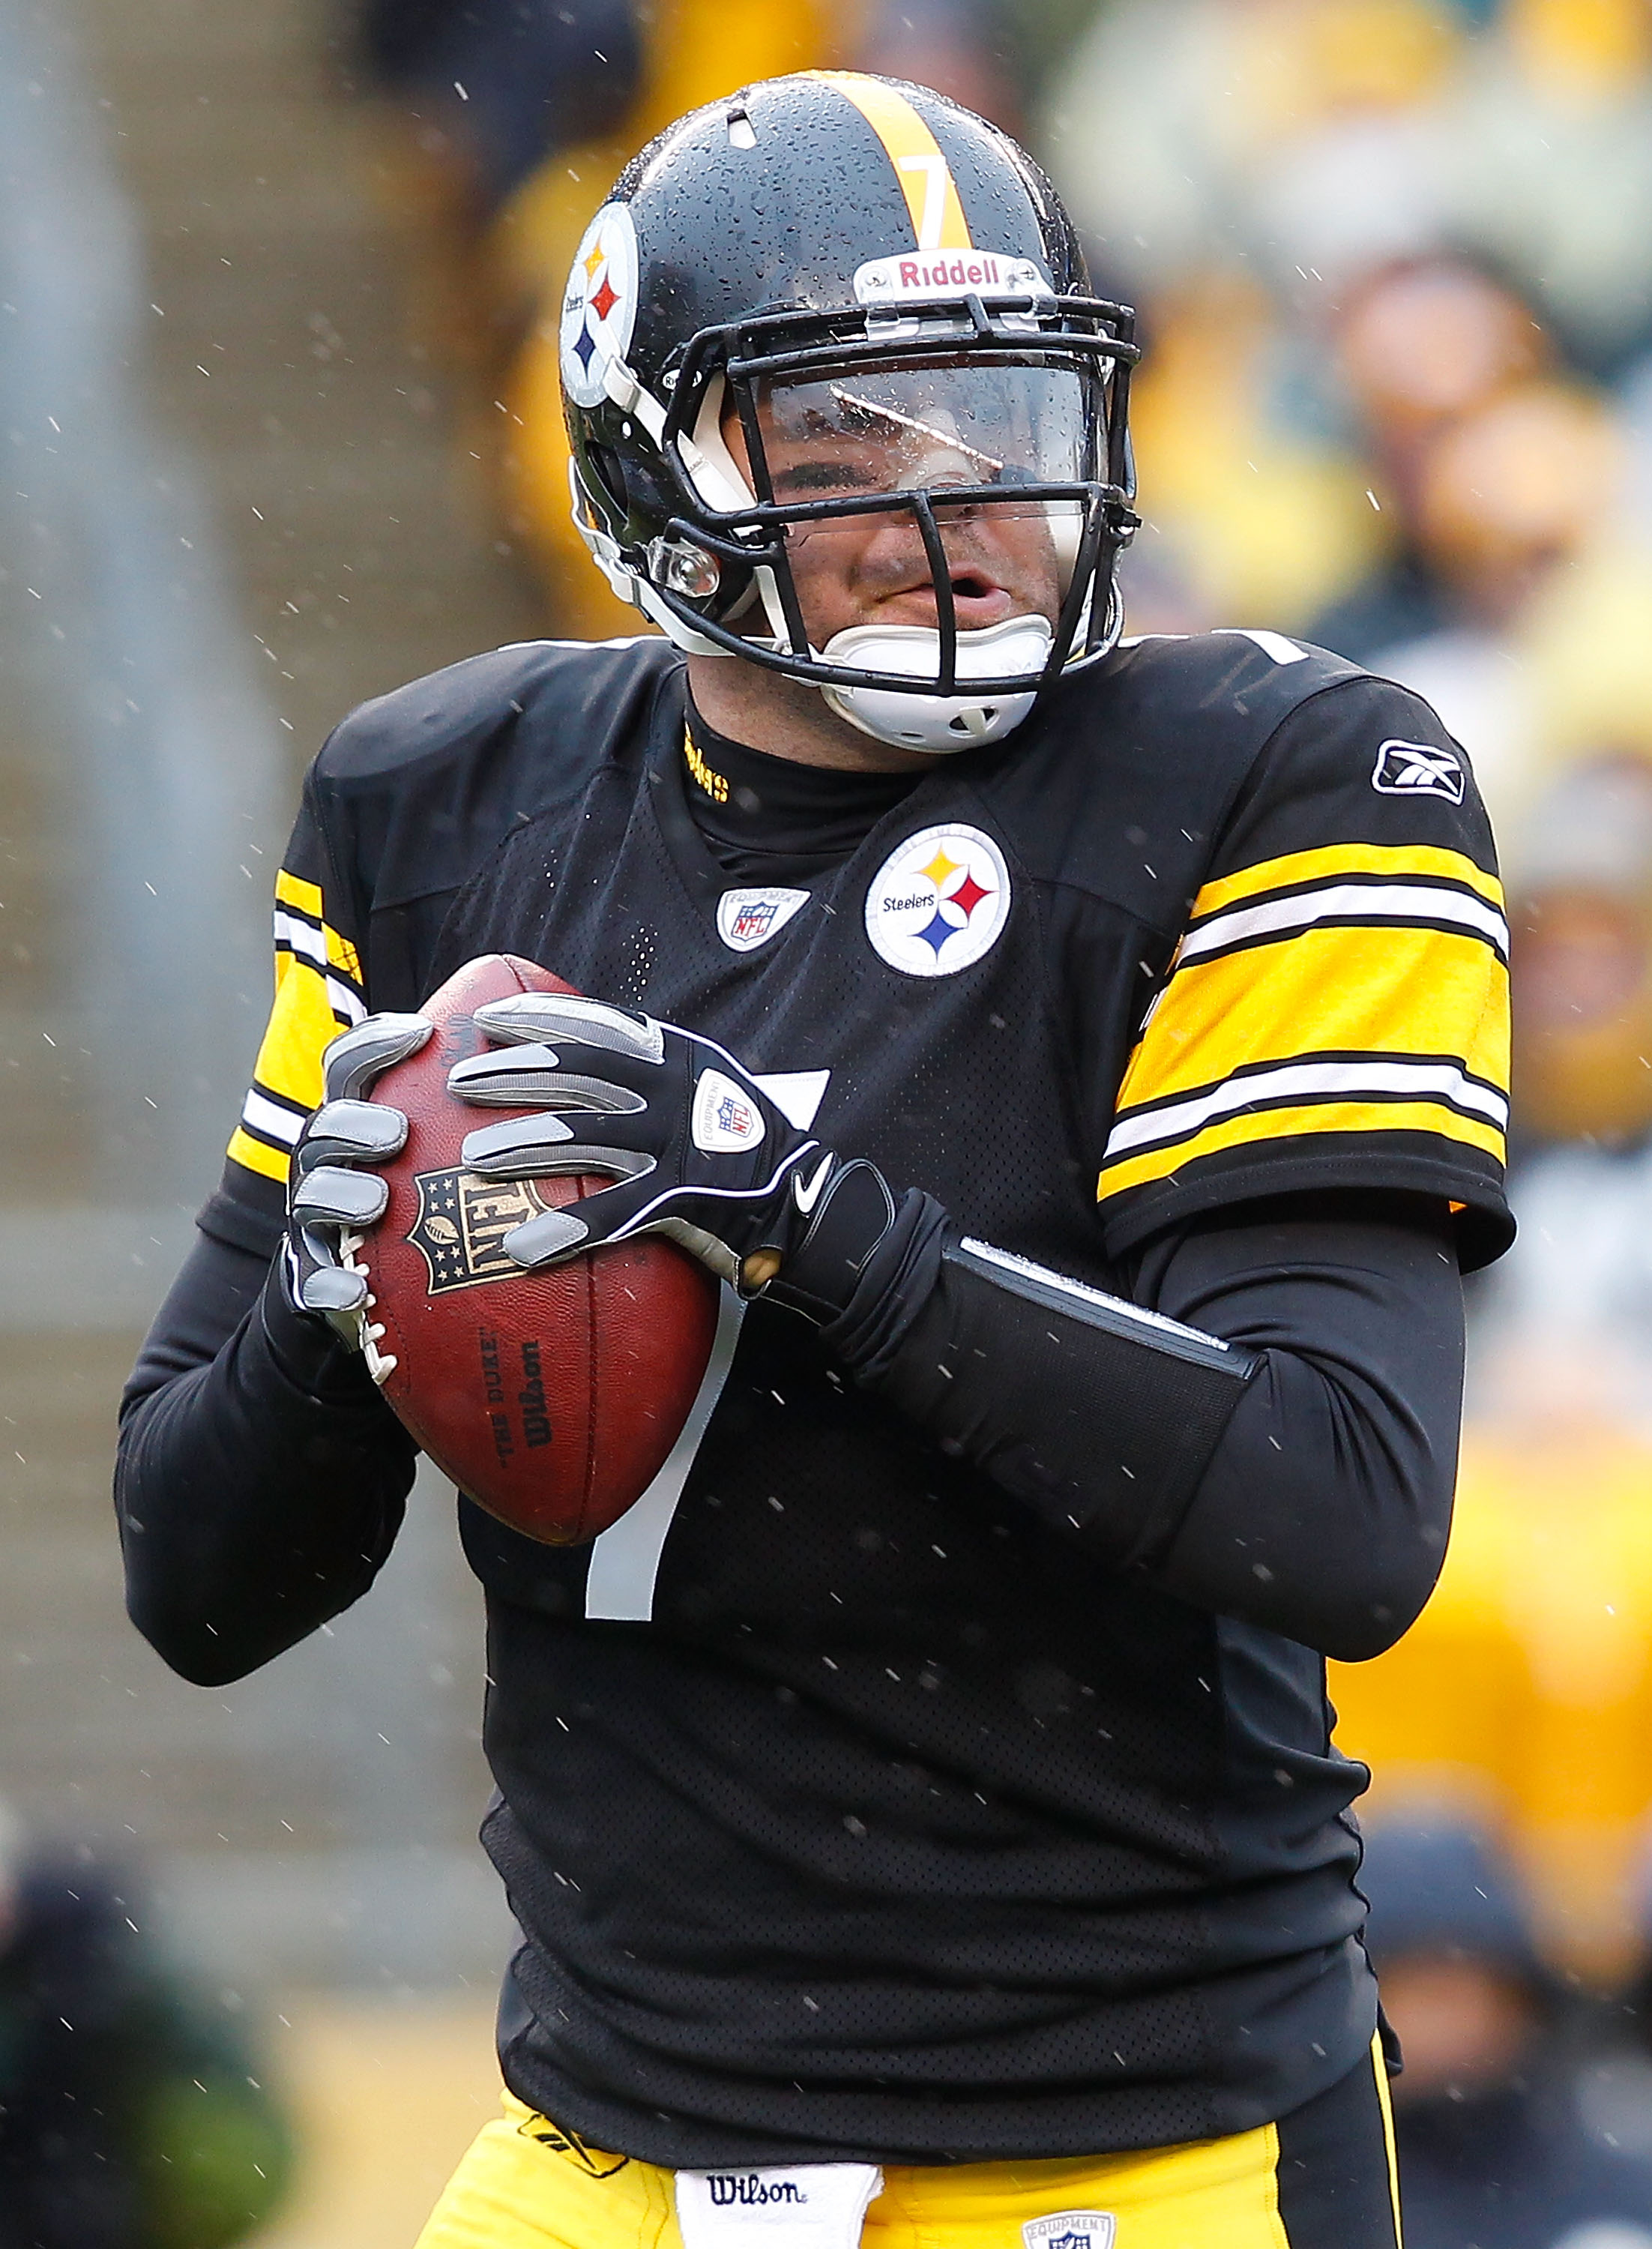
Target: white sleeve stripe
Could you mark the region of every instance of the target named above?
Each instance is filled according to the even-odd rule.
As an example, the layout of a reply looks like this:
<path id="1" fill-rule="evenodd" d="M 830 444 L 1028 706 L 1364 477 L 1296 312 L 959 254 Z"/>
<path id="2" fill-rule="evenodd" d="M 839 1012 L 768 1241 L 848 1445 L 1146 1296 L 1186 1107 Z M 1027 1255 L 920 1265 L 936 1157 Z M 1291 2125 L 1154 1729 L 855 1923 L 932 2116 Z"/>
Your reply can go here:
<path id="1" fill-rule="evenodd" d="M 304 1116 L 280 1105 L 255 1087 L 248 1091 L 242 1111 L 243 1122 L 263 1136 L 290 1149 L 295 1145 L 304 1123 Z"/>
<path id="2" fill-rule="evenodd" d="M 283 907 L 278 907 L 273 919 L 276 948 L 287 951 L 324 973 L 349 977 L 347 973 L 329 958 L 325 934 L 315 924 L 298 918 Z"/>
<path id="3" fill-rule="evenodd" d="M 1249 1071 L 1192 1098 L 1118 1119 L 1107 1144 L 1105 1161 L 1147 1146 L 1184 1137 L 1250 1107 L 1340 1098 L 1368 1102 L 1436 1099 L 1479 1117 L 1501 1129 L 1507 1125 L 1507 1098 L 1473 1079 L 1454 1063 L 1435 1061 L 1410 1063 L 1386 1056 L 1367 1062 L 1293 1063 Z"/>
<path id="4" fill-rule="evenodd" d="M 1241 906 L 1217 915 L 1188 934 L 1180 949 L 1177 966 L 1252 938 L 1305 930 L 1327 920 L 1360 923 L 1394 920 L 1452 925 L 1483 938 L 1506 954 L 1509 934 L 1505 917 L 1491 904 L 1449 886 L 1418 882 L 1415 884 L 1341 884 L 1285 898 Z"/>
<path id="5" fill-rule="evenodd" d="M 278 905 L 273 917 L 275 944 L 323 970 L 328 966 L 325 938 L 320 929 L 312 923 L 299 918 L 284 908 Z"/>
<path id="6" fill-rule="evenodd" d="M 335 973 L 328 972 L 326 980 L 327 993 L 335 1018 L 347 1028 L 364 1020 L 368 1011 L 355 988 Z"/>
<path id="7" fill-rule="evenodd" d="M 1276 631 L 1254 628 L 1212 628 L 1214 633 L 1247 638 L 1277 665 L 1285 666 L 1305 661 L 1312 652 L 1309 648 L 1299 644 Z"/>
<path id="8" fill-rule="evenodd" d="M 645 645 L 658 646 L 658 636 L 653 633 L 609 637 L 595 641 L 547 636 L 528 641 L 500 644 L 497 653 L 529 652 L 544 648 L 559 648 L 586 651 L 594 648 L 622 649 Z"/>

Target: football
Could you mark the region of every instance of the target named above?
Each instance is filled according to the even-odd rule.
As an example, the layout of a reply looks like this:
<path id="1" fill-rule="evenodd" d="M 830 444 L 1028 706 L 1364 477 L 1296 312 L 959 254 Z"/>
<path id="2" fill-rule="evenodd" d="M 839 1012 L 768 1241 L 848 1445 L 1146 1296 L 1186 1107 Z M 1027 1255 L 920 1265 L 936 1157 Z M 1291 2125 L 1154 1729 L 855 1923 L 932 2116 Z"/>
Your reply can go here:
<path id="1" fill-rule="evenodd" d="M 384 1072 L 366 1097 L 400 1108 L 409 1119 L 405 1149 L 380 1170 L 390 1190 L 387 1212 L 367 1235 L 349 1238 L 355 1262 L 368 1272 L 374 1336 L 368 1363 L 396 1414 L 435 1464 L 479 1505 L 510 1526 L 549 1544 L 581 1544 L 595 1537 L 634 1505 L 664 1463 L 689 1413 L 708 1366 L 717 1317 L 716 1281 L 675 1244 L 654 1238 L 602 1247 L 542 1273 L 524 1273 L 503 1253 L 502 1240 L 519 1222 L 608 1184 L 594 1176 L 492 1182 L 465 1172 L 460 1153 L 466 1134 L 504 1112 L 480 1112 L 448 1092 L 447 1071 L 490 1044 L 473 1020 L 477 1006 L 524 991 L 571 991 L 573 987 L 528 960 L 497 953 L 469 962 L 422 1007 L 435 1033 L 419 1053 Z"/>

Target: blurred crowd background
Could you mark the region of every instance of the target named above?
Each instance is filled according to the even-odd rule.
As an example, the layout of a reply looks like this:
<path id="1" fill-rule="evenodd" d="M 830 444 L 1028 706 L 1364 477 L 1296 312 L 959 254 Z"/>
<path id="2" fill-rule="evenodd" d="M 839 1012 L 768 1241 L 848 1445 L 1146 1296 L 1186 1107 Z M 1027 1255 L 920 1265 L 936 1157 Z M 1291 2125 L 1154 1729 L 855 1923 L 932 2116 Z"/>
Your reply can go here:
<path id="1" fill-rule="evenodd" d="M 0 0 L 0 2248 L 205 2249 L 256 2232 L 272 2249 L 401 2245 L 492 2098 L 488 2013 L 508 1930 L 471 1837 L 482 1807 L 479 1612 L 433 1487 L 372 1600 L 255 1681 L 209 1695 L 170 1681 L 123 1623 L 106 1495 L 113 1398 L 235 1111 L 266 1001 L 266 896 L 298 775 L 332 722 L 362 696 L 503 639 L 634 630 L 572 535 L 554 359 L 558 301 L 573 244 L 626 156 L 679 111 L 771 72 L 851 64 L 927 81 L 1016 130 L 1055 176 L 1084 231 L 1098 288 L 1137 306 L 1147 349 L 1134 414 L 1144 528 L 1127 563 L 1131 631 L 1265 624 L 1323 643 L 1426 694 L 1470 753 L 1499 831 L 1514 936 L 1517 1249 L 1472 1293 L 1470 1393 L 1456 1536 L 1433 1606 L 1394 1654 L 1333 1676 L 1342 1746 L 1374 1764 L 1368 1884 L 1390 2010 L 1411 2057 L 1398 2099 L 1413 2249 L 1648 2249 L 1652 2243 L 1652 0 Z M 93 2151 L 62 2130 L 63 2102 L 113 2118 Z M 84 2005 L 98 2037 L 51 2042 Z"/>

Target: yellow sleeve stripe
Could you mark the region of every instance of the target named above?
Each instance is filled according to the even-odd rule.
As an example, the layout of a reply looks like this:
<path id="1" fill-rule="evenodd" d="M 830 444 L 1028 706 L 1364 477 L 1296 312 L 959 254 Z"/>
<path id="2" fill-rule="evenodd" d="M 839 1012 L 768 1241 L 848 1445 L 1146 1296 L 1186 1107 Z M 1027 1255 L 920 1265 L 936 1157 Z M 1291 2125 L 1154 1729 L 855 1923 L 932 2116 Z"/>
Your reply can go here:
<path id="1" fill-rule="evenodd" d="M 1254 906 L 1237 907 L 1203 925 L 1229 925 L 1224 948 L 1211 956 L 1184 958 L 1155 1003 L 1126 1073 L 1097 1181 L 1100 1200 L 1173 1174 L 1205 1154 L 1307 1134 L 1399 1131 L 1435 1135 L 1502 1159 L 1508 1116 L 1507 966 L 1474 918 L 1488 909 L 1481 898 L 1454 889 L 1467 919 L 1455 925 L 1415 920 L 1266 928 L 1244 939 L 1235 928 Z"/>
<path id="2" fill-rule="evenodd" d="M 319 1104 L 323 1093 L 322 1056 L 341 1028 L 360 1016 L 360 1001 L 353 1014 L 342 1013 L 335 1004 L 334 984 L 307 962 L 290 953 L 278 953 L 276 997 L 255 1066 L 254 1077 L 230 1152 L 239 1161 L 249 1162 L 249 1144 L 263 1152 L 251 1167 L 280 1180 L 286 1177 L 287 1152 L 305 1117 Z"/>
<path id="3" fill-rule="evenodd" d="M 1463 854 L 1441 848 L 1421 845 L 1390 846 L 1350 843 L 1306 850 L 1261 863 L 1204 884 L 1195 899 L 1191 919 L 1194 924 L 1238 903 L 1293 886 L 1354 877 L 1413 879 L 1460 884 L 1501 911 L 1504 898 L 1499 882 Z"/>
<path id="4" fill-rule="evenodd" d="M 326 987 L 333 1011 L 342 1024 L 356 1021 L 367 1012 L 359 977 L 339 960 L 333 959 L 331 946 L 338 942 L 332 932 L 318 930 L 309 924 L 294 924 L 291 916 L 278 911 L 274 946 L 278 976 L 283 960 L 291 960 L 322 980 Z"/>
<path id="5" fill-rule="evenodd" d="M 906 200 L 916 248 L 921 251 L 974 247 L 950 168 L 930 128 L 914 104 L 890 82 L 856 72 L 816 72 L 808 74 L 833 86 L 858 108 L 881 141 Z"/>
<path id="6" fill-rule="evenodd" d="M 349 980 L 359 994 L 364 989 L 360 963 L 355 946 L 326 922 L 322 909 L 322 895 L 319 887 L 284 871 L 278 872 L 276 884 L 275 934 L 277 945 L 312 959 L 319 968 L 330 966 Z"/>
<path id="7" fill-rule="evenodd" d="M 284 1183 L 291 1149 L 308 1116 L 323 1095 L 322 1056 L 340 1029 L 361 1020 L 367 1012 L 359 958 L 353 945 L 325 922 L 321 887 L 283 868 L 277 874 L 275 888 L 275 997 L 239 1123 L 229 1143 L 230 1158 L 265 1177 Z"/>
<path id="8" fill-rule="evenodd" d="M 284 1151 L 277 1151 L 255 1139 L 241 1127 L 237 1127 L 230 1141 L 227 1152 L 230 1159 L 281 1185 L 286 1184 L 291 1159 Z"/>
<path id="9" fill-rule="evenodd" d="M 1224 1118 L 1176 1143 L 1121 1159 L 1103 1168 L 1098 1186 L 1099 1202 L 1179 1172 L 1200 1158 L 1249 1145 L 1328 1133 L 1372 1135 L 1388 1131 L 1431 1135 L 1481 1151 L 1501 1163 L 1505 1138 L 1501 1129 L 1487 1120 L 1463 1116 L 1454 1109 L 1422 1099 L 1393 1102 L 1327 1099 L 1322 1103 L 1241 1113 Z"/>
<path id="10" fill-rule="evenodd" d="M 275 884 L 275 898 L 278 904 L 290 905 L 319 923 L 323 918 L 323 896 L 319 886 L 293 874 L 284 868 L 278 871 Z"/>
<path id="11" fill-rule="evenodd" d="M 305 964 L 293 959 L 280 978 L 274 1004 L 255 1067 L 255 1080 L 279 1099 L 294 1104 L 306 1113 L 319 1104 L 322 1093 L 321 1055 L 339 1028 L 324 980 Z"/>
<path id="12" fill-rule="evenodd" d="M 1288 945 L 1232 951 L 1181 967 L 1160 995 L 1125 1074 L 1117 1104 L 1121 1124 L 1137 1110 L 1214 1088 L 1254 1066 L 1288 1063 L 1312 1055 L 1454 1057 L 1472 1077 L 1501 1091 L 1508 1085 L 1508 976 L 1504 962 L 1477 936 L 1426 926 L 1332 926 L 1298 932 Z"/>

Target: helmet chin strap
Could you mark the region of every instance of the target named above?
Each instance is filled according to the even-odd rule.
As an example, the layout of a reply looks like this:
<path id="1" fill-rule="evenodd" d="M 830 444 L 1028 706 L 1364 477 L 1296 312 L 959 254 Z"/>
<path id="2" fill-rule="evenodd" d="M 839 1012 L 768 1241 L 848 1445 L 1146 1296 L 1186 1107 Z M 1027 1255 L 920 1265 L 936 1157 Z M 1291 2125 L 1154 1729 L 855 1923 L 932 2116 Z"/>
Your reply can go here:
<path id="1" fill-rule="evenodd" d="M 938 756 L 1000 740 L 1025 719 L 1035 701 L 1037 680 L 1047 664 L 1053 640 L 1052 627 L 1042 616 L 1022 616 L 984 629 L 956 634 L 956 676 L 961 689 L 970 680 L 1022 675 L 1036 682 L 1024 692 L 972 697 L 966 691 L 943 698 L 883 684 L 824 685 L 819 690 L 830 708 L 864 733 L 889 745 Z M 941 636 L 936 628 L 875 624 L 848 628 L 833 636 L 819 656 L 825 662 L 877 673 L 933 680 L 941 671 Z"/>

